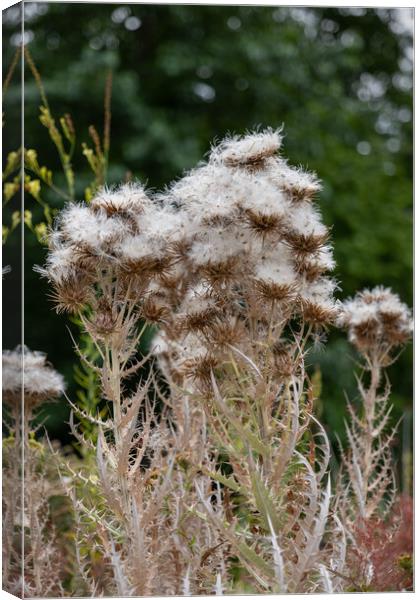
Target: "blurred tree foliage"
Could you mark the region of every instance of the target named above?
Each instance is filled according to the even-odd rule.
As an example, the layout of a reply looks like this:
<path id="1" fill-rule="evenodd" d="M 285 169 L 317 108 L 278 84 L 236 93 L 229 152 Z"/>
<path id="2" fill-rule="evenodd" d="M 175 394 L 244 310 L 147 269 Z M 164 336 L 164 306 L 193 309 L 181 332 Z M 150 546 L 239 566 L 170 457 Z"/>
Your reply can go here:
<path id="1" fill-rule="evenodd" d="M 75 123 L 78 149 L 73 162 L 77 174 L 76 195 L 80 200 L 91 177 L 80 143 L 89 141 L 88 128 L 91 124 L 102 131 L 104 85 L 110 68 L 113 74 L 111 145 L 108 182 L 113 183 L 132 177 L 148 183 L 151 188 L 158 190 L 196 164 L 209 149 L 210 142 L 230 132 L 241 133 L 256 126 L 285 126 L 284 152 L 291 162 L 316 171 L 325 184 L 319 201 L 325 221 L 331 226 L 342 299 L 363 287 L 381 284 L 392 287 L 408 304 L 412 304 L 412 42 L 410 9 L 291 8 L 284 7 L 91 4 L 90 3 L 25 3 L 25 39 L 40 72 L 54 115 L 71 114 Z M 30 231 L 26 234 L 25 340 L 32 349 L 43 349 L 71 383 L 74 357 L 64 319 L 54 316 L 46 300 L 47 287 L 31 269 L 33 264 L 43 262 L 44 251 Z M 345 412 L 343 390 L 355 394 L 353 371 L 357 368 L 343 335 L 332 331 L 329 344 L 311 357 L 313 365 L 322 367 L 322 418 L 329 430 L 341 432 Z M 60 169 L 56 151 L 39 121 L 39 92 L 28 68 L 25 72 L 25 146 L 38 149 L 39 161 L 54 172 Z M 408 348 L 391 371 L 396 416 L 412 408 L 412 351 Z M 5 102 L 5 138 L 10 149 L 19 145 L 19 74 L 11 82 Z M 14 6 L 3 13 L 3 63 L 9 64 L 20 38 L 16 30 L 20 11 Z M 55 434 L 64 436 L 65 404 L 49 423 Z M 19 248 L 12 235 L 5 250 L 5 259 Z M 53 206 L 60 207 L 63 200 L 51 193 L 45 195 Z M 5 331 L 5 346 L 13 344 L 13 332 Z"/>

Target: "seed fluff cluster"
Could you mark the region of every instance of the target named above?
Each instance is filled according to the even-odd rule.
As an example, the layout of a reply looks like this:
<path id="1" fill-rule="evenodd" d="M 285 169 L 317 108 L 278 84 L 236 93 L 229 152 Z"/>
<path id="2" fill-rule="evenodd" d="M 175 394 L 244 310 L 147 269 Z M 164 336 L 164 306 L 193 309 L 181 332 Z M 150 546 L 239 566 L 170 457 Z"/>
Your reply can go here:
<path id="1" fill-rule="evenodd" d="M 329 233 L 312 199 L 321 186 L 314 175 L 291 167 L 278 154 L 281 144 L 280 132 L 269 129 L 259 133 L 226 139 L 212 149 L 208 159 L 160 194 L 149 196 L 141 185 L 125 185 L 115 190 L 103 190 L 88 204 L 71 204 L 62 212 L 50 237 L 50 249 L 46 266 L 39 270 L 52 282 L 57 310 L 79 313 L 89 307 L 88 330 L 104 337 L 113 334 L 118 327 L 118 306 L 135 305 L 135 316 L 160 327 L 154 347 L 166 372 L 179 379 L 207 374 L 230 346 L 240 345 L 244 339 L 256 344 L 269 338 L 278 339 L 286 323 L 293 319 L 304 321 L 319 329 L 334 321 L 337 312 L 333 295 L 336 284 L 328 275 L 335 265 L 328 239 Z"/>
<path id="2" fill-rule="evenodd" d="M 60 396 L 64 391 L 64 382 L 63 377 L 50 366 L 48 365 L 46 356 L 43 352 L 30 351 L 26 346 L 22 347 L 18 346 L 14 351 L 7 350 L 3 351 L 2 360 L 2 382 L 3 396 L 6 402 L 12 406 L 19 404 L 23 386 L 25 401 L 26 408 L 34 408 L 46 400 L 51 400 Z"/>
<path id="3" fill-rule="evenodd" d="M 242 344 L 266 342 L 269 338 L 278 339 L 287 323 L 292 319 L 304 321 L 316 328 L 324 327 L 335 319 L 336 309 L 333 294 L 336 284 L 328 275 L 335 265 L 328 239 L 329 233 L 312 199 L 321 186 L 314 175 L 291 167 L 278 154 L 281 144 L 280 131 L 268 130 L 264 132 L 226 139 L 212 149 L 207 163 L 200 165 L 170 187 L 161 197 L 164 204 L 176 207 L 186 226 L 180 243 L 183 253 L 178 274 L 171 282 L 175 289 L 182 290 L 172 323 L 164 323 L 156 340 L 156 351 L 171 364 L 173 372 L 195 376 L 207 373 L 227 348 L 238 345 L 247 350 Z M 164 298 L 168 290 L 160 288 Z"/>
<path id="4" fill-rule="evenodd" d="M 395 347 L 403 345 L 411 338 L 413 326 L 411 311 L 389 288 L 378 286 L 371 290 L 364 290 L 357 293 L 354 299 L 349 299 L 343 303 L 338 319 L 338 325 L 348 329 L 349 340 L 362 352 L 370 348 L 381 348 L 386 352 Z"/>

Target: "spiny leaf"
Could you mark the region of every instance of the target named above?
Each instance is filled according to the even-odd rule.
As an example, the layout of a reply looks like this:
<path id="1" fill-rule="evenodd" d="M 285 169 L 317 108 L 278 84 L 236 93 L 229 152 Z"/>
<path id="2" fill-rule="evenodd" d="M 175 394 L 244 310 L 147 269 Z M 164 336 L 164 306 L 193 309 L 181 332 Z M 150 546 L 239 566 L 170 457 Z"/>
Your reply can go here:
<path id="1" fill-rule="evenodd" d="M 278 516 L 276 508 L 270 496 L 268 491 L 257 470 L 251 470 L 250 474 L 253 493 L 258 510 L 260 513 L 267 531 L 270 531 L 270 521 L 276 532 L 280 531 L 281 525 L 281 521 Z"/>

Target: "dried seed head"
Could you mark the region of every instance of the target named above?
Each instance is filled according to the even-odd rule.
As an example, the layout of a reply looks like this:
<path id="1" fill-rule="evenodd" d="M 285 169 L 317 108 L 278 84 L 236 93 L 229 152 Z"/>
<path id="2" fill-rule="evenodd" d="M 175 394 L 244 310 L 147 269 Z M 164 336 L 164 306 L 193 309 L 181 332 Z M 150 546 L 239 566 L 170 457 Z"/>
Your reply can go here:
<path id="1" fill-rule="evenodd" d="M 280 301 L 289 300 L 295 296 L 297 292 L 297 287 L 296 276 L 292 264 L 287 261 L 287 259 L 282 262 L 277 262 L 270 257 L 264 260 L 256 267 L 255 274 L 255 287 L 258 296 L 267 300 Z"/>
<path id="2" fill-rule="evenodd" d="M 210 157 L 210 162 L 221 162 L 230 167 L 239 167 L 244 166 L 254 168 L 260 168 L 264 166 L 266 159 L 275 155 L 281 147 L 282 138 L 280 134 L 280 130 L 274 130 L 268 129 L 258 134 L 252 134 L 241 137 L 236 137 L 228 138 L 212 150 Z"/>
<path id="3" fill-rule="evenodd" d="M 209 291 L 203 284 L 192 288 L 188 291 L 180 307 L 179 313 L 176 317 L 180 327 L 180 331 L 187 332 L 199 331 L 203 332 L 215 321 L 217 317 L 221 315 L 222 301 L 216 294 L 211 295 Z"/>
<path id="4" fill-rule="evenodd" d="M 305 299 L 302 303 L 302 316 L 303 320 L 316 326 L 325 327 L 335 322 L 337 315 L 337 308 L 333 302 L 312 302 Z"/>
<path id="5" fill-rule="evenodd" d="M 330 247 L 324 245 L 318 252 L 313 255 L 305 255 L 299 254 L 295 260 L 295 268 L 298 273 L 306 278 L 307 281 L 312 282 L 318 279 L 327 272 L 332 271 L 335 267 L 335 262 L 332 256 L 332 251 Z"/>
<path id="6" fill-rule="evenodd" d="M 55 285 L 53 291 L 49 294 L 55 304 L 55 308 L 58 313 L 66 312 L 70 314 L 77 314 L 91 302 L 91 279 L 82 272 L 78 273 L 76 272 L 60 283 Z"/>
<path id="7" fill-rule="evenodd" d="M 185 238 L 181 239 L 171 242 L 169 249 L 169 253 L 174 257 L 174 262 L 187 260 L 189 251 L 191 250 L 192 240 Z"/>
<path id="8" fill-rule="evenodd" d="M 356 346 L 360 349 L 366 349 L 370 348 L 376 344 L 378 332 L 378 321 L 374 318 L 366 318 L 364 321 L 356 325 L 354 325 L 353 330 L 354 342 Z"/>
<path id="9" fill-rule="evenodd" d="M 144 188 L 140 183 L 130 183 L 122 185 L 118 188 L 113 190 L 105 189 L 101 189 L 91 201 L 90 206 L 94 212 L 103 211 L 110 217 L 115 215 L 126 216 L 140 213 L 152 206 L 152 200 L 148 197 Z"/>
<path id="10" fill-rule="evenodd" d="M 64 391 L 64 381 L 61 375 L 48 365 L 46 355 L 41 352 L 32 352 L 25 346 L 18 346 L 14 351 L 3 350 L 2 388 L 4 400 L 12 407 L 18 408 L 21 401 L 22 387 L 24 394 L 25 407 L 32 411 L 44 402 L 52 400 L 60 396 Z"/>
<path id="11" fill-rule="evenodd" d="M 281 230 L 282 218 L 277 215 L 269 215 L 247 209 L 245 212 L 245 222 L 247 227 L 258 236 L 264 238 L 268 235 L 273 234 L 279 234 Z"/>
<path id="12" fill-rule="evenodd" d="M 240 345 L 247 338 L 247 333 L 243 324 L 234 319 L 220 318 L 211 322 L 204 332 L 207 343 L 216 350 L 226 350 L 227 347 Z"/>
<path id="13" fill-rule="evenodd" d="M 270 164 L 268 175 L 270 179 L 278 188 L 286 193 L 292 202 L 298 204 L 304 202 L 310 202 L 321 189 L 321 184 L 315 174 L 304 171 L 303 169 L 290 167 L 285 159 L 277 159 Z"/>
<path id="14" fill-rule="evenodd" d="M 97 301 L 93 316 L 93 317 L 90 321 L 90 327 L 95 333 L 95 337 L 107 337 L 116 331 L 117 323 L 117 316 L 114 309 L 107 298 L 102 297 Z"/>
<path id="15" fill-rule="evenodd" d="M 314 205 L 306 203 L 294 207 L 287 213 L 287 222 L 285 223 L 284 232 L 286 242 L 290 245 L 295 253 L 310 254 L 320 251 L 328 238 L 329 230 L 322 222 L 320 214 Z"/>
<path id="16" fill-rule="evenodd" d="M 209 306 L 200 310 L 178 317 L 178 320 L 183 331 L 190 332 L 199 331 L 204 332 L 212 323 L 219 313 L 218 309 L 213 306 Z"/>
<path id="17" fill-rule="evenodd" d="M 169 307 L 157 298 L 152 295 L 145 299 L 142 305 L 142 309 L 141 313 L 144 319 L 150 323 L 153 324 L 165 323 L 170 317 L 170 311 Z"/>
<path id="18" fill-rule="evenodd" d="M 184 360 L 182 367 L 182 371 L 185 375 L 187 377 L 207 387 L 211 386 L 211 373 L 218 367 L 218 360 L 211 353 L 206 353 L 206 355 Z"/>
<path id="19" fill-rule="evenodd" d="M 171 266 L 171 256 L 166 256 L 158 257 L 151 255 L 145 255 L 136 259 L 132 258 L 133 259 L 128 258 L 121 261 L 120 268 L 122 275 L 151 275 L 161 276 L 170 272 Z"/>
<path id="20" fill-rule="evenodd" d="M 297 290 L 297 286 L 293 285 L 281 284 L 277 284 L 272 282 L 268 282 L 260 280 L 256 280 L 255 284 L 257 295 L 266 300 L 271 301 L 277 301 L 282 302 L 287 301 L 291 299 L 296 296 Z"/>
<path id="21" fill-rule="evenodd" d="M 296 253 L 297 256 L 304 256 L 309 254 L 313 254 L 321 250 L 328 239 L 329 233 L 327 232 L 319 234 L 302 234 L 295 231 L 288 231 L 285 235 L 285 240 Z"/>
<path id="22" fill-rule="evenodd" d="M 294 365 L 293 354 L 293 350 L 291 345 L 280 340 L 271 345 L 271 349 L 272 353 L 276 370 L 278 374 L 282 377 L 290 377 L 293 375 L 295 366 Z"/>
<path id="23" fill-rule="evenodd" d="M 218 262 L 209 262 L 201 267 L 200 272 L 204 280 L 210 284 L 216 286 L 222 286 L 228 283 L 240 279 L 240 271 L 241 263 L 237 257 L 230 257 L 225 260 L 222 260 Z"/>
<path id="24" fill-rule="evenodd" d="M 69 248 L 72 253 L 72 259 L 74 266 L 78 271 L 92 274 L 96 272 L 100 269 L 107 266 L 110 261 L 110 256 L 102 254 L 102 255 L 96 253 L 94 249 L 85 244 L 81 243 L 73 245 Z"/>
<path id="25" fill-rule="evenodd" d="M 303 319 L 317 327 L 327 326 L 335 321 L 337 314 L 337 307 L 333 295 L 337 285 L 335 281 L 326 277 L 322 277 L 313 282 L 306 280 L 303 281 L 300 289 L 299 295 L 301 315 Z"/>
<path id="26" fill-rule="evenodd" d="M 365 290 L 357 293 L 354 299 L 350 299 L 343 303 L 337 321 L 338 326 L 348 329 L 349 339 L 360 351 L 383 347 L 390 348 L 405 344 L 411 338 L 413 326 L 411 312 L 406 304 L 402 303 L 398 296 L 388 288 L 377 287 L 372 290 Z"/>

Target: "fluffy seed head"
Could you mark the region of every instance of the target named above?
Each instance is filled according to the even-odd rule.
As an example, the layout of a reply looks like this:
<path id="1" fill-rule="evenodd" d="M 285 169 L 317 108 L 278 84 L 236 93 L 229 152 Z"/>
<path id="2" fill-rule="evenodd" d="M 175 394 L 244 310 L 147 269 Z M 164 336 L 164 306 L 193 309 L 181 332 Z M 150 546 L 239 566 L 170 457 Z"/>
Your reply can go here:
<path id="1" fill-rule="evenodd" d="M 123 185 L 116 189 L 112 190 L 103 188 L 97 194 L 90 202 L 90 206 L 95 212 L 104 210 L 108 216 L 119 215 L 136 214 L 150 207 L 152 202 L 147 195 L 143 186 L 139 183 L 129 183 Z"/>
<path id="2" fill-rule="evenodd" d="M 334 261 L 331 248 L 327 246 L 323 246 L 319 251 L 311 255 L 299 255 L 295 257 L 295 267 L 297 272 L 305 277 L 308 281 L 312 282 L 318 279 L 319 277 L 328 272 L 334 270 L 335 266 L 335 261 Z"/>
<path id="3" fill-rule="evenodd" d="M 56 284 L 50 295 L 55 304 L 55 309 L 57 313 L 62 313 L 77 314 L 90 302 L 90 278 L 83 273 L 72 273 L 65 279 Z"/>
<path id="4" fill-rule="evenodd" d="M 221 312 L 221 302 L 216 297 L 209 294 L 207 289 L 203 286 L 198 286 L 190 290 L 181 306 L 177 320 L 182 330 L 188 332 L 200 331 L 202 332 L 208 328 Z"/>
<path id="5" fill-rule="evenodd" d="M 276 160 L 271 162 L 269 168 L 268 176 L 277 188 L 287 193 L 290 199 L 294 202 L 298 204 L 304 201 L 311 201 L 314 197 L 321 189 L 321 184 L 315 174 L 307 172 L 300 168 L 296 168 L 290 167 L 285 159 L 276 158 Z"/>
<path id="6" fill-rule="evenodd" d="M 302 318 L 308 322 L 320 327 L 328 325 L 335 322 L 337 315 L 337 306 L 333 295 L 337 285 L 334 280 L 326 277 L 321 277 L 315 281 L 304 280 L 299 291 L 299 297 L 301 304 Z"/>
<path id="7" fill-rule="evenodd" d="M 72 245 L 86 247 L 95 254 L 99 255 L 111 252 L 114 244 L 123 239 L 127 229 L 124 220 L 117 216 L 113 218 L 109 218 L 107 214 L 103 212 L 95 212 L 88 206 L 71 204 L 60 214 L 61 228 L 61 234 L 65 241 Z"/>
<path id="8" fill-rule="evenodd" d="M 3 365 L 2 374 L 2 386 L 4 399 L 10 406 L 18 406 L 23 388 L 26 408 L 34 409 L 43 402 L 57 398 L 64 392 L 64 381 L 61 375 L 48 365 L 46 355 L 41 352 L 32 352 L 26 346 L 22 347 L 18 346 L 14 351 L 3 350 L 2 361 Z"/>
<path id="9" fill-rule="evenodd" d="M 348 330 L 349 339 L 361 352 L 374 348 L 390 349 L 404 344 L 411 338 L 413 326 L 411 312 L 406 304 L 404 304 L 396 294 L 392 293 L 391 289 L 379 286 L 371 290 L 367 289 L 357 293 L 353 299 L 349 299 L 343 303 L 337 321 L 338 325 Z"/>
<path id="10" fill-rule="evenodd" d="M 277 262 L 270 260 L 266 260 L 258 264 L 255 271 L 256 281 L 256 288 L 259 294 L 264 298 L 268 300 L 277 300 L 282 301 L 291 298 L 296 292 L 297 288 L 296 275 L 292 265 L 287 262 Z"/>
<path id="11" fill-rule="evenodd" d="M 246 166 L 255 168 L 263 165 L 266 159 L 276 154 L 281 146 L 282 138 L 280 134 L 280 130 L 274 130 L 268 129 L 260 133 L 246 135 L 242 137 L 235 136 L 227 139 L 213 149 L 210 157 L 210 161 L 221 162 L 230 167 Z"/>
<path id="12" fill-rule="evenodd" d="M 142 305 L 142 315 L 145 320 L 151 324 L 157 324 L 164 323 L 170 316 L 170 310 L 168 306 L 163 302 L 161 300 L 150 295 L 144 301 Z"/>

